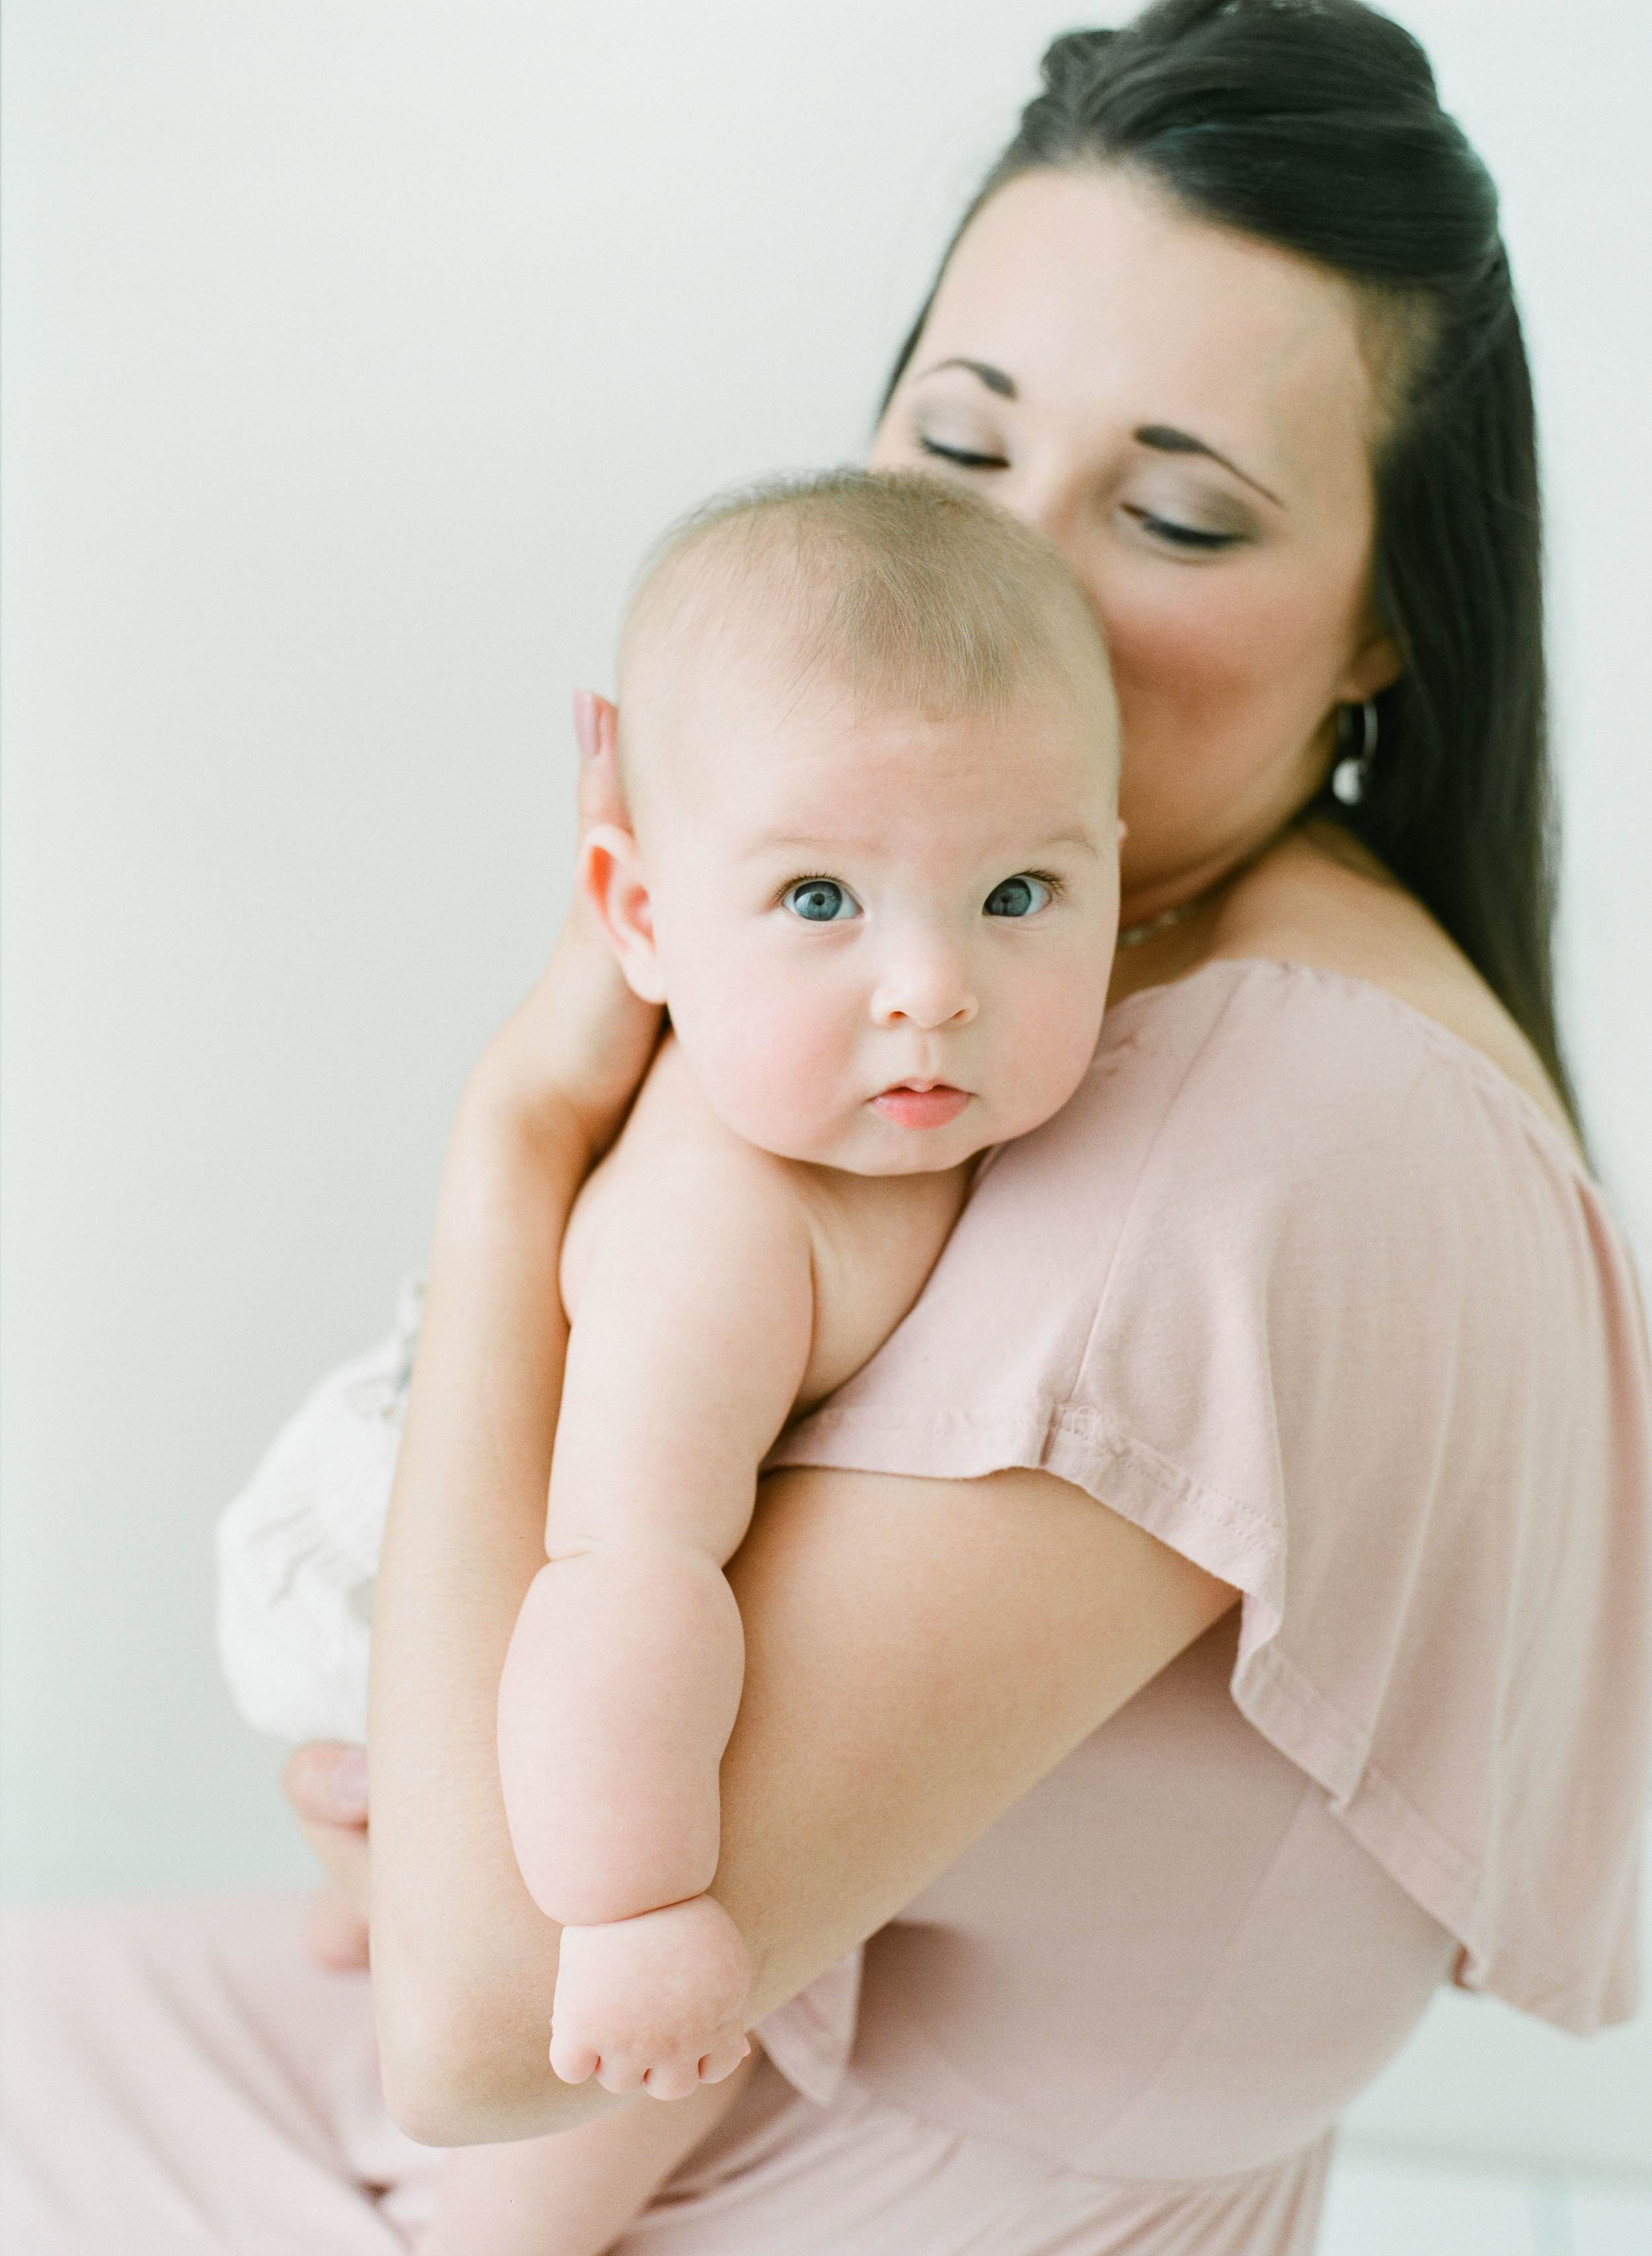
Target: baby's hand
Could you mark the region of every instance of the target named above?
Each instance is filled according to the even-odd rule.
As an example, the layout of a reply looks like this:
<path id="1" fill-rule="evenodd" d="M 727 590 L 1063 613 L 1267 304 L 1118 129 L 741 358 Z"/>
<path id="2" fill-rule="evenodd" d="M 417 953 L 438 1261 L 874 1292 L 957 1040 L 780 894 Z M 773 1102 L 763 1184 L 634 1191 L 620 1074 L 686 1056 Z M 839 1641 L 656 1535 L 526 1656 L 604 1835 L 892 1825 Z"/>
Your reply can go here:
<path id="1" fill-rule="evenodd" d="M 748 1952 L 735 1925 L 712 1897 L 704 1895 L 610 1924 L 563 1928 L 554 2005 L 550 2065 L 561 2082 L 577 2085 L 594 2073 L 605 2090 L 619 2095 L 642 2088 L 660 2099 L 684 2097 L 701 2083 L 717 2083 L 730 2074 L 748 2051 L 741 2016 L 752 1978 Z"/>

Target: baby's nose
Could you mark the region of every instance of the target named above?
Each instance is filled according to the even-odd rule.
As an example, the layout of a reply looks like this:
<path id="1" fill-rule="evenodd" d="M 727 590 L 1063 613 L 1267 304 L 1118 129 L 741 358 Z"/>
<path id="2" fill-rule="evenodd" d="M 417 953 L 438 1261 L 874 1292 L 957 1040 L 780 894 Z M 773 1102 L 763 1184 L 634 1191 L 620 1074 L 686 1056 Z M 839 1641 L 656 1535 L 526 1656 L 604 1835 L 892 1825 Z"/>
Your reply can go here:
<path id="1" fill-rule="evenodd" d="M 887 969 L 872 998 L 872 1017 L 879 1026 L 891 1026 L 904 1022 L 925 1033 L 968 1026 L 978 1014 L 978 1004 L 963 964 L 950 950 L 931 949 L 914 952 Z"/>

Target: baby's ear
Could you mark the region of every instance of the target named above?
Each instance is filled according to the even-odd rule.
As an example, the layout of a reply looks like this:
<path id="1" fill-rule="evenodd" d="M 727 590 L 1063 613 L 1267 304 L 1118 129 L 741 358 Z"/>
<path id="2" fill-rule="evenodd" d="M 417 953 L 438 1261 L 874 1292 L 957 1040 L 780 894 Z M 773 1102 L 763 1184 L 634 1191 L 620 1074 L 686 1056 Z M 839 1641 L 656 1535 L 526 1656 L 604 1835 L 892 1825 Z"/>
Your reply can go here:
<path id="1" fill-rule="evenodd" d="M 591 828 L 582 842 L 576 878 L 632 990 L 645 1001 L 657 1005 L 666 999 L 654 944 L 650 894 L 643 873 L 639 849 L 632 833 L 615 824 L 604 822 Z"/>

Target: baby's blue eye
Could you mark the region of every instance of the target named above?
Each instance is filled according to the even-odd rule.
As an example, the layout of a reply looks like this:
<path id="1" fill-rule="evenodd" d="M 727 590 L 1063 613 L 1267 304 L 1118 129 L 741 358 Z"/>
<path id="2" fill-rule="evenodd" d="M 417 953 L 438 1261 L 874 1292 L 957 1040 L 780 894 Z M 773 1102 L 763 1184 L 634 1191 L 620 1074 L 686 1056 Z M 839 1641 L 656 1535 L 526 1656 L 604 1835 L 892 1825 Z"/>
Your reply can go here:
<path id="1" fill-rule="evenodd" d="M 1023 918 L 1035 913 L 1051 900 L 1053 894 L 1050 885 L 1038 878 L 1020 873 L 1004 881 L 994 889 L 985 902 L 985 913 L 990 916 L 1010 918 Z"/>
<path id="2" fill-rule="evenodd" d="M 837 881 L 821 877 L 799 881 L 788 888 L 783 898 L 784 905 L 803 920 L 822 922 L 842 920 L 854 917 L 858 912 L 857 904 L 846 888 Z"/>

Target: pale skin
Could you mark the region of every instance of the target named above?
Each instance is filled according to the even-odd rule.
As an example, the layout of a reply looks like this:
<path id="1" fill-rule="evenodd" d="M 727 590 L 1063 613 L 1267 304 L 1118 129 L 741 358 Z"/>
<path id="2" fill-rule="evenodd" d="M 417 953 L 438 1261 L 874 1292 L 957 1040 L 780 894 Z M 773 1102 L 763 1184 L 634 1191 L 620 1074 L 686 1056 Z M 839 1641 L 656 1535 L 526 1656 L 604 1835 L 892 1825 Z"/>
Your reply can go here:
<path id="1" fill-rule="evenodd" d="M 1333 758 L 1335 709 L 1380 688 L 1399 663 L 1369 610 L 1373 398 L 1353 299 L 1334 276 L 1183 215 L 1124 173 L 1035 174 L 1005 189 L 963 238 L 879 438 L 872 462 L 967 478 L 1058 539 L 1109 631 L 1125 728 L 1123 922 L 1133 925 L 1240 873 L 1183 922 L 1117 959 L 1114 997 L 1234 957 L 1315 964 L 1390 991 L 1479 1050 L 1558 1122 L 1564 1114 L 1529 1047 L 1465 960 L 1410 896 L 1333 832 L 1297 822 Z M 558 1938 L 523 1890 L 504 1822 L 492 1734 L 498 1672 L 521 1599 L 538 1566 L 564 1338 L 554 1271 L 572 1197 L 616 1130 L 653 1046 L 653 1019 L 621 983 L 590 920 L 576 913 L 542 983 L 483 1060 L 457 1122 L 439 1214 L 430 1313 L 385 1556 L 374 1650 L 372 1941 L 387 2089 L 400 2119 L 436 2143 L 527 2137 L 578 2124 L 616 2103 L 594 2085 L 561 2085 L 544 2056 Z M 729 1572 L 747 1636 L 742 1710 L 724 1760 L 718 1896 L 752 1953 L 755 2019 L 889 1918 L 1232 1603 L 1233 1592 L 1050 1475 L 1014 1470 L 963 1484 L 818 1470 L 772 1477 Z M 366 1900 L 365 1807 L 335 1780 L 333 1753 L 312 1749 L 294 1761 L 291 1790 L 350 1904 Z M 614 809 L 610 715 L 587 700 L 581 803 L 590 823 Z M 944 393 L 959 423 L 928 436 L 986 458 L 972 465 L 924 455 L 925 418 Z M 1181 430 L 1235 464 L 1143 445 L 1138 432 Z M 1232 547 L 1191 550 L 1157 526 L 1233 531 Z M 1001 371 L 1014 398 L 942 362 L 957 357 Z M 334 1951 L 358 1946 L 360 1915 L 331 1929 Z"/>
<path id="2" fill-rule="evenodd" d="M 697 553 L 677 568 L 699 577 L 724 633 L 702 639 L 627 733 L 633 821 L 597 827 L 582 853 L 582 889 L 633 992 L 671 1008 L 674 1027 L 618 1144 L 580 1195 L 561 1252 L 569 1380 L 553 1456 L 544 1567 L 527 1592 L 499 1689 L 499 1757 L 510 1832 L 530 1894 L 562 1928 L 549 2058 L 562 2080 L 674 2100 L 728 2075 L 743 2056 L 750 1963 L 740 1934 L 710 1888 L 719 1861 L 718 1768 L 740 1701 L 743 1634 L 724 1567 L 747 1532 L 760 1462 L 790 1413 L 830 1394 L 870 1357 L 916 1297 L 966 1196 L 971 1159 L 1052 1117 L 1078 1084 L 1098 1037 L 1117 912 L 1116 736 L 1111 690 L 1091 637 L 1064 680 L 1031 683 L 1000 709 L 933 714 L 864 701 L 830 679 L 800 690 L 795 654 L 749 589 L 746 629 L 725 558 Z"/>

